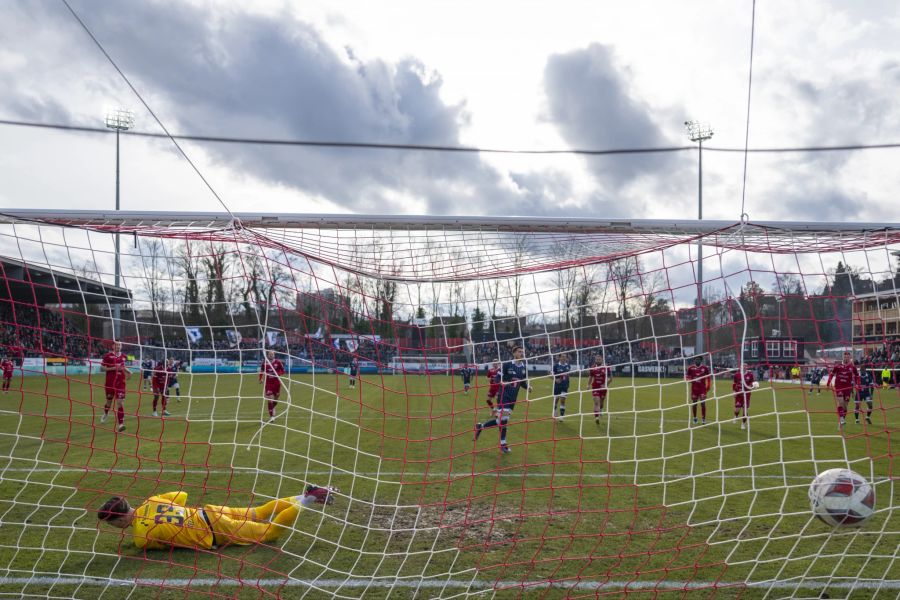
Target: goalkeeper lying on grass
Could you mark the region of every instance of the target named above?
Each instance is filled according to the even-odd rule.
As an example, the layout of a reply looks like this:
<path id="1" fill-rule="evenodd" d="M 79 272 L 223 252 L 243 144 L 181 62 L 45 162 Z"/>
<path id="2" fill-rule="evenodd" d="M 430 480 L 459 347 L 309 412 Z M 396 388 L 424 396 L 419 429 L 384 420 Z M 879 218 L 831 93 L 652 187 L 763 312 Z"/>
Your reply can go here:
<path id="1" fill-rule="evenodd" d="M 136 508 L 132 508 L 124 497 L 111 497 L 98 511 L 98 519 L 118 528 L 133 527 L 133 542 L 138 548 L 151 550 L 178 547 L 201 549 L 212 549 L 228 545 L 248 545 L 275 541 L 295 520 L 301 508 L 319 504 L 333 504 L 336 488 L 309 485 L 303 495 L 276 499 L 257 507 L 240 508 L 212 505 L 195 508 L 184 506 L 188 495 L 183 490 L 150 497 Z"/>

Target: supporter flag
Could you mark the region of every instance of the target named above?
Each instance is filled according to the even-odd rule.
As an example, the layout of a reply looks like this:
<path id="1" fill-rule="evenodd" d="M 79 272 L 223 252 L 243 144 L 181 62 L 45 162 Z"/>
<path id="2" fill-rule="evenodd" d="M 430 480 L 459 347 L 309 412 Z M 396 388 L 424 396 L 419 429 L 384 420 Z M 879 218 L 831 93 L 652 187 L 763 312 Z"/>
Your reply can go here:
<path id="1" fill-rule="evenodd" d="M 347 339 L 346 341 L 345 339 L 345 344 L 349 352 L 355 352 L 357 349 L 359 345 L 358 341 L 349 339 Z"/>
<path id="2" fill-rule="evenodd" d="M 272 330 L 266 330 L 266 341 L 268 346 L 277 346 L 283 343 L 283 336 L 280 331 Z"/>
<path id="3" fill-rule="evenodd" d="M 340 340 L 339 338 L 335 338 L 333 341 L 333 345 L 336 349 L 340 350 Z"/>
<path id="4" fill-rule="evenodd" d="M 240 333 L 236 330 L 226 330 L 225 333 L 231 347 L 235 347 L 239 346 L 243 339 Z"/>
<path id="5" fill-rule="evenodd" d="M 200 341 L 203 337 L 200 328 L 196 327 L 186 328 L 186 333 L 188 338 L 192 343 L 196 343 Z"/>

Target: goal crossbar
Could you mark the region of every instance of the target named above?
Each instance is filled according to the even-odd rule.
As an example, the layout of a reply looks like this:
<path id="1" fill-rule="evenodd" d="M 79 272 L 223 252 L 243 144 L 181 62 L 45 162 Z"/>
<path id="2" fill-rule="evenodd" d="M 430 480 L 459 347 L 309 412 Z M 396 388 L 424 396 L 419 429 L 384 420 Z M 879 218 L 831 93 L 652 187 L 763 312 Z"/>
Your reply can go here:
<path id="1" fill-rule="evenodd" d="M 0 222 L 38 221 L 75 226 L 94 226 L 106 223 L 114 223 L 120 226 L 148 226 L 158 223 L 204 228 L 223 228 L 235 225 L 236 221 L 247 228 L 312 229 L 382 229 L 406 228 L 418 230 L 478 230 L 488 228 L 499 231 L 534 231 L 568 233 L 620 232 L 625 233 L 677 233 L 685 235 L 702 235 L 730 229 L 742 225 L 766 229 L 810 233 L 879 233 L 900 231 L 900 223 L 852 222 L 770 221 L 693 220 L 681 219 L 617 219 L 562 217 L 506 216 L 501 217 L 469 216 L 344 214 L 324 214 L 237 212 L 128 211 L 45 209 L 1 209 Z"/>

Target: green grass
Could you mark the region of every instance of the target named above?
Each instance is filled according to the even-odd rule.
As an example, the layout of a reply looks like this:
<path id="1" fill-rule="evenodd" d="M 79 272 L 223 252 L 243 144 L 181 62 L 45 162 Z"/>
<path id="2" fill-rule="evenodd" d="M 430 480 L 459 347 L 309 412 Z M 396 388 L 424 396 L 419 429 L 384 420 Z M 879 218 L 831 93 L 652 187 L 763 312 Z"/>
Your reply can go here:
<path id="1" fill-rule="evenodd" d="M 570 393 L 567 419 L 558 424 L 551 420 L 550 381 L 537 379 L 530 403 L 519 402 L 508 429 L 513 455 L 498 453 L 496 430 L 486 431 L 476 445 L 472 439 L 474 422 L 488 418 L 483 388 L 463 395 L 459 379 L 368 375 L 356 391 L 332 376 L 294 376 L 278 408 L 287 413 L 259 431 L 264 402 L 255 375 L 182 375 L 183 403 L 170 403 L 173 416 L 165 420 L 150 417 L 150 396 L 128 392 L 126 433 L 114 434 L 111 421 L 101 426 L 102 390 L 77 379 L 27 377 L 23 389 L 0 397 L 0 577 L 71 576 L 77 580 L 49 583 L 0 580 L 0 594 L 86 598 L 185 598 L 186 579 L 192 592 L 234 597 L 323 597 L 324 590 L 267 581 L 354 579 L 344 588 L 326 587 L 343 597 L 390 598 L 451 596 L 468 591 L 493 594 L 495 583 L 577 579 L 587 586 L 610 582 L 602 591 L 618 593 L 624 581 L 637 582 L 634 598 L 658 597 L 681 582 L 730 584 L 774 580 L 827 584 L 829 597 L 896 598 L 900 591 L 898 492 L 891 481 L 900 411 L 897 391 L 878 392 L 873 426 L 850 425 L 840 434 L 830 394 L 805 396 L 796 385 L 765 386 L 753 394 L 751 430 L 743 432 L 731 419 L 730 385 L 717 381 L 719 400 L 709 402 L 709 424 L 690 428 L 683 382 L 619 378 L 610 394 L 611 412 L 595 425 L 588 394 Z M 125 494 L 135 503 L 151 494 L 184 488 L 191 503 L 242 506 L 301 492 L 306 482 L 337 485 L 344 494 L 325 512 L 304 511 L 293 530 L 273 547 L 230 547 L 214 553 L 179 550 L 143 555 L 120 530 L 97 526 L 94 510 L 111 494 Z M 810 517 L 805 489 L 817 471 L 847 465 L 875 482 L 880 512 L 861 529 L 835 533 Z M 819 595 L 824 589 L 754 588 L 691 589 L 690 597 L 744 598 Z M 496 591 L 495 597 L 595 595 L 597 588 L 544 587 Z M 83 577 L 171 581 L 161 586 L 83 585 Z M 894 581 L 894 588 L 850 590 L 857 578 Z M 361 587 L 375 578 L 410 578 L 403 587 Z M 246 587 L 210 584 L 240 578 Z M 424 575 L 430 587 L 414 588 Z"/>

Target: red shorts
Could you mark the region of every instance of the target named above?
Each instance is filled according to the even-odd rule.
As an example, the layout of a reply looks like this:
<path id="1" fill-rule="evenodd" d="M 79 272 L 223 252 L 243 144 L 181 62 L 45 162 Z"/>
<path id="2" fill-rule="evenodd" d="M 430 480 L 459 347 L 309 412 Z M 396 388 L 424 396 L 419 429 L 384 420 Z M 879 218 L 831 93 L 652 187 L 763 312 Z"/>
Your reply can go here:
<path id="1" fill-rule="evenodd" d="M 839 399 L 843 399 L 847 401 L 851 400 L 853 390 L 849 388 L 844 389 L 834 389 L 835 396 Z"/>
<path id="2" fill-rule="evenodd" d="M 4 381 L 10 381 L 12 378 L 12 374 L 4 374 L 3 377 Z"/>
<path id="3" fill-rule="evenodd" d="M 734 404 L 735 408 L 742 408 L 746 406 L 749 410 L 750 405 L 750 401 L 751 393 L 746 393 L 736 392 L 734 400 Z"/>
<path id="4" fill-rule="evenodd" d="M 691 391 L 691 400 L 693 401 L 706 400 L 707 393 L 706 391 L 700 392 Z"/>
<path id="5" fill-rule="evenodd" d="M 273 399 L 278 399 L 279 393 L 280 395 L 281 385 L 277 383 L 275 384 L 267 384 L 265 387 L 265 396 L 275 398 Z"/>
<path id="6" fill-rule="evenodd" d="M 606 389 L 593 389 L 592 392 L 592 396 L 596 398 L 598 398 L 605 399 L 607 395 L 608 390 Z"/>
<path id="7" fill-rule="evenodd" d="M 168 389 L 165 385 L 161 385 L 153 381 L 152 386 L 152 391 L 154 395 L 167 396 L 167 389 Z"/>
<path id="8" fill-rule="evenodd" d="M 499 393 L 500 389 L 500 385 L 495 384 L 491 384 L 489 388 L 487 397 L 490 398 L 496 398 Z"/>
<path id="9" fill-rule="evenodd" d="M 105 387 L 106 400 L 119 399 L 125 399 L 126 391 L 124 387 L 106 386 Z"/>

